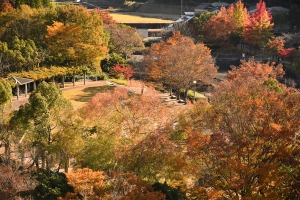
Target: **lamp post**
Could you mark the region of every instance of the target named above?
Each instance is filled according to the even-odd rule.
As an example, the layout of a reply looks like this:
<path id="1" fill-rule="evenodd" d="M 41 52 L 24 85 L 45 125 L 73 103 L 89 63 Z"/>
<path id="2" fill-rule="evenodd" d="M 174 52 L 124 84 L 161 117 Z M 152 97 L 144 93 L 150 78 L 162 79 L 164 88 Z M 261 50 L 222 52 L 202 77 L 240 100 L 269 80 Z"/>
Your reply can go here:
<path id="1" fill-rule="evenodd" d="M 193 81 L 194 87 L 194 103 L 195 101 L 195 91 L 196 87 L 195 89 L 197 82 L 198 81 Z"/>

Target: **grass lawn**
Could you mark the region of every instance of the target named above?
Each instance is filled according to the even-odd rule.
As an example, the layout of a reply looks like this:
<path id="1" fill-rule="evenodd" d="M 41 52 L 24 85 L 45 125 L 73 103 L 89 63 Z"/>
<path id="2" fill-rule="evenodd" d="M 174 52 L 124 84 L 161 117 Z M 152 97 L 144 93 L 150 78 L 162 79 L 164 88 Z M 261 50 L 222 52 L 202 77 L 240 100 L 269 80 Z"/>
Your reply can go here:
<path id="1" fill-rule="evenodd" d="M 75 87 L 69 90 L 63 90 L 62 92 L 65 98 L 69 99 L 74 107 L 74 108 L 78 108 L 81 107 L 87 103 L 93 96 L 99 92 L 103 92 L 114 89 L 116 87 L 112 85 L 102 85 L 100 86 L 91 86 L 81 87 L 75 88 Z"/>
<path id="2" fill-rule="evenodd" d="M 173 21 L 174 20 L 161 19 L 153 17 L 145 17 L 132 15 L 128 14 L 110 13 L 110 14 L 116 22 L 121 23 L 172 23 Z"/>

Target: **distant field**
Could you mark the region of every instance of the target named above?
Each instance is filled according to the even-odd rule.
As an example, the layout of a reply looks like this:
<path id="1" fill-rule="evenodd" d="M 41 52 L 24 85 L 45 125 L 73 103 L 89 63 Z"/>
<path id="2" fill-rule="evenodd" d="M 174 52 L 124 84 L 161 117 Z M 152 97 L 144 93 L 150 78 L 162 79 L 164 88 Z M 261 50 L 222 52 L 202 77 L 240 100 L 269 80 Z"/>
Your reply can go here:
<path id="1" fill-rule="evenodd" d="M 146 14 L 149 16 L 139 16 L 131 14 L 130 14 L 111 13 L 110 14 L 116 22 L 121 23 L 170 23 L 174 22 L 175 17 L 171 15 L 167 15 L 153 14 Z"/>

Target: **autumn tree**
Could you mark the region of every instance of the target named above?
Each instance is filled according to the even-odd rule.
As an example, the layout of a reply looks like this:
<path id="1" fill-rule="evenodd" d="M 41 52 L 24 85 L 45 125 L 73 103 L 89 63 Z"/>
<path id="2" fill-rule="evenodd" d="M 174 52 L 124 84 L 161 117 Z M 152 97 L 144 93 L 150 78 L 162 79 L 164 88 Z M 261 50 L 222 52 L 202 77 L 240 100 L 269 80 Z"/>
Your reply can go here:
<path id="1" fill-rule="evenodd" d="M 70 66 L 76 66 L 92 68 L 98 68 L 100 71 L 100 61 L 105 57 L 108 50 L 108 37 L 103 28 L 103 22 L 97 12 L 89 12 L 85 7 L 70 5 L 57 8 L 57 20 L 55 20 L 51 26 L 47 26 L 47 34 L 45 35 L 48 47 L 50 50 L 51 55 L 50 60 L 58 65 L 62 64 Z"/>
<path id="2" fill-rule="evenodd" d="M 265 84 L 271 78 L 282 74 L 282 67 L 250 61 L 241 63 L 240 68 L 236 68 L 228 75 L 228 80 L 221 83 L 220 87 L 211 100 L 211 104 L 204 107 L 199 104 L 190 114 L 191 124 L 185 127 L 189 135 L 187 155 L 193 160 L 196 179 L 199 180 L 198 189 L 204 191 L 209 196 L 217 194 L 219 198 L 236 199 L 253 199 L 264 198 L 281 199 L 299 198 L 299 192 L 295 189 L 299 183 L 298 178 L 299 162 L 298 153 L 300 149 L 299 142 L 295 137 L 295 133 L 299 131 L 299 91 L 282 86 L 273 78 L 273 82 L 278 85 Z M 273 88 L 281 88 L 279 90 Z"/>
<path id="3" fill-rule="evenodd" d="M 235 5 L 234 7 L 232 3 L 230 6 L 227 10 L 228 14 L 234 18 L 238 21 L 238 34 L 240 35 L 242 32 L 242 30 L 245 18 L 248 14 L 247 13 L 247 9 L 244 4 L 243 4 L 241 0 L 238 0 Z"/>
<path id="4" fill-rule="evenodd" d="M 276 37 L 275 37 L 271 39 L 270 39 L 267 44 L 266 47 L 266 52 L 269 53 L 273 55 L 273 60 L 275 56 L 279 52 L 284 48 L 284 40 L 282 39 L 280 39 Z"/>
<path id="5" fill-rule="evenodd" d="M 115 25 L 116 23 L 116 22 L 111 15 L 110 15 L 108 10 L 107 9 L 103 10 L 102 10 L 98 8 L 95 9 L 91 12 L 94 12 L 99 15 L 103 22 L 105 27 L 111 25 Z"/>
<path id="6" fill-rule="evenodd" d="M 131 93 L 125 87 L 117 87 L 115 90 L 104 93 L 98 93 L 87 105 L 82 112 L 82 116 L 91 129 L 91 133 L 87 135 L 86 142 L 81 153 L 76 156 L 77 164 L 81 167 L 88 167 L 94 170 L 106 170 L 112 168 L 135 172 L 141 178 L 157 181 L 157 174 L 164 176 L 169 168 L 167 163 L 175 160 L 175 146 L 168 140 L 169 136 L 168 133 L 163 134 L 160 130 L 165 127 L 169 122 L 174 120 L 175 114 L 164 105 L 155 93 L 154 89 L 147 88 L 143 95 Z M 171 169 L 175 165 L 170 165 Z"/>
<path id="7" fill-rule="evenodd" d="M 124 76 L 124 78 L 128 80 L 133 76 L 134 72 L 134 71 L 130 65 L 124 66 L 126 65 L 121 65 L 118 63 L 112 68 L 111 69 L 111 74 L 115 74 Z"/>
<path id="8" fill-rule="evenodd" d="M 92 170 L 87 168 L 82 168 L 84 169 L 79 169 L 75 172 L 70 172 L 66 174 L 68 182 L 68 184 L 72 186 L 74 189 L 74 194 L 67 194 L 66 198 L 64 199 L 74 199 L 72 198 L 68 198 L 71 196 L 75 196 L 80 195 L 84 199 L 98 199 L 102 197 L 105 197 L 105 192 L 106 184 L 104 180 L 105 178 L 104 173 L 101 171 L 97 171 L 93 172 Z"/>
<path id="9" fill-rule="evenodd" d="M 278 52 L 279 57 L 280 57 L 288 61 L 290 61 L 291 64 L 293 61 L 294 60 L 297 58 L 299 58 L 299 53 L 296 52 L 298 51 L 294 48 L 289 48 L 285 49 L 286 48 L 282 49 Z"/>
<path id="10" fill-rule="evenodd" d="M 108 30 L 110 34 L 110 38 L 109 47 L 111 52 L 114 52 L 119 54 L 123 56 L 125 59 L 133 53 L 137 51 L 140 51 L 144 49 L 144 45 L 141 36 L 137 33 L 136 29 L 130 27 L 125 25 L 117 24 L 119 25 L 113 25 L 107 26 L 107 30 Z"/>
<path id="11" fill-rule="evenodd" d="M 79 169 L 75 172 L 67 173 L 68 183 L 74 187 L 74 193 L 69 193 L 64 197 L 59 198 L 59 200 L 78 199 L 80 195 L 84 199 L 110 199 L 133 200 L 153 200 L 151 199 L 163 200 L 165 199 L 165 195 L 158 191 L 153 191 L 152 187 L 144 181 L 140 180 L 134 173 L 127 172 L 127 173 L 122 172 L 112 171 L 108 173 L 104 173 L 103 171 L 93 171 L 87 168 Z"/>
<path id="12" fill-rule="evenodd" d="M 162 42 L 152 45 L 145 57 L 144 62 L 146 66 L 146 70 L 149 77 L 153 79 L 161 82 L 167 85 L 172 88 L 179 89 L 184 89 L 186 93 L 192 86 L 194 81 L 200 81 L 204 83 L 209 83 L 214 77 L 216 75 L 217 69 L 214 64 L 214 62 L 210 54 L 210 50 L 202 44 L 194 44 L 193 40 L 189 38 L 183 36 L 178 32 L 174 32 L 174 36 L 168 39 L 166 42 Z"/>
<path id="13" fill-rule="evenodd" d="M 261 0 L 256 5 L 256 7 L 257 11 L 255 12 L 244 21 L 243 31 L 242 36 L 244 41 L 249 44 L 255 47 L 255 48 L 259 48 L 265 46 L 270 38 L 273 36 L 272 29 L 273 31 L 273 23 L 271 23 L 272 18 L 271 14 L 266 8 L 266 3 Z"/>
<path id="14" fill-rule="evenodd" d="M 208 43 L 216 45 L 220 45 L 223 47 L 227 47 L 232 44 L 230 41 L 230 36 L 236 33 L 238 28 L 238 21 L 232 15 L 231 17 L 225 7 L 222 7 L 220 12 L 216 15 L 212 16 L 203 27 L 202 30 L 204 37 L 205 41 Z"/>
<path id="15" fill-rule="evenodd" d="M 3 12 L 8 12 L 14 9 L 10 2 L 8 1 L 4 1 L 6 2 L 3 2 L 0 8 L 0 11 Z"/>

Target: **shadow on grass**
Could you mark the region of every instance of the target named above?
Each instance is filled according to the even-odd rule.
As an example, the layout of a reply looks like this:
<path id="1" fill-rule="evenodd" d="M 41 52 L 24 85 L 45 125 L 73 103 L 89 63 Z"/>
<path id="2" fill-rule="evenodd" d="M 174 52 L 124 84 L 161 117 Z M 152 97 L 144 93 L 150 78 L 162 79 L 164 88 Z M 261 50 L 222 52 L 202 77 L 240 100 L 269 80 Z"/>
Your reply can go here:
<path id="1" fill-rule="evenodd" d="M 102 93 L 110 90 L 112 90 L 117 86 L 107 85 L 103 85 L 105 86 L 88 87 L 83 89 L 83 94 L 79 95 L 75 98 L 73 100 L 80 102 L 87 102 L 96 94 L 100 92 Z"/>

